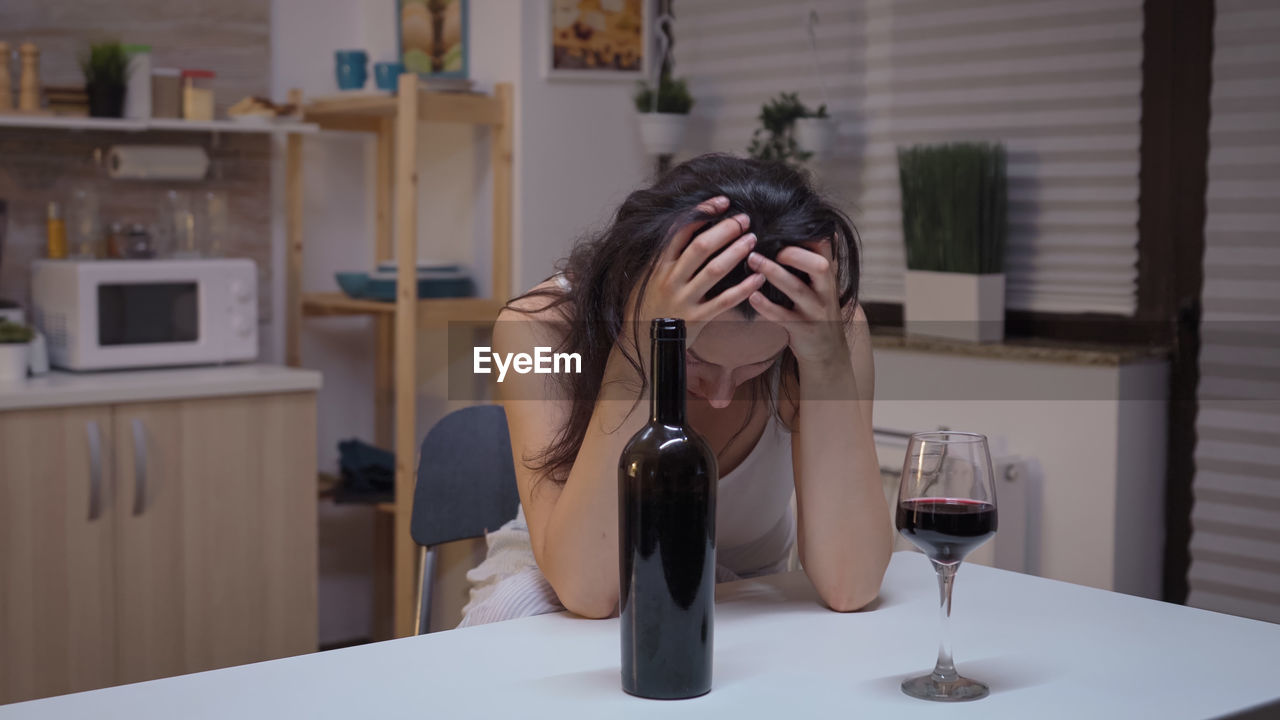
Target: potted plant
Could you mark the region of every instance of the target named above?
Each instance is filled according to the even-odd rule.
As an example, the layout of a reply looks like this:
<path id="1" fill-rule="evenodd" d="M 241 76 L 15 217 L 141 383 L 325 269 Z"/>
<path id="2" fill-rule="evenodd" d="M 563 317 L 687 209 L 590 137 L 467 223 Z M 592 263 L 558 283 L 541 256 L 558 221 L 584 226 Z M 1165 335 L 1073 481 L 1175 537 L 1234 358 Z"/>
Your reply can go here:
<path id="1" fill-rule="evenodd" d="M 113 41 L 91 44 L 87 53 L 81 56 L 80 63 L 85 80 L 89 104 L 90 117 L 122 117 L 128 66 L 128 57 L 122 44 Z"/>
<path id="2" fill-rule="evenodd" d="M 672 78 L 667 68 L 660 76 L 656 93 L 651 85 L 642 81 L 638 85 L 634 98 L 642 141 L 647 153 L 654 155 L 671 155 L 679 150 L 683 142 L 693 101 L 685 80 Z"/>
<path id="3" fill-rule="evenodd" d="M 1003 146 L 989 143 L 955 143 L 931 146 L 918 146 L 898 150 L 903 233 L 906 253 L 905 302 L 905 332 L 975 342 L 1001 341 L 1004 333 L 1004 261 L 1007 226 L 1006 201 L 1006 158 Z"/>
<path id="4" fill-rule="evenodd" d="M 828 115 L 825 104 L 812 111 L 800 101 L 796 93 L 781 93 L 763 105 L 758 119 L 761 125 L 754 132 L 748 150 L 749 156 L 762 160 L 774 160 L 793 165 L 800 165 L 815 156 L 829 153 L 835 139 L 836 126 Z"/>
<path id="5" fill-rule="evenodd" d="M 811 111 L 801 103 L 802 114 L 794 119 L 794 134 L 797 146 L 811 157 L 822 158 L 829 156 L 837 137 L 837 126 L 833 118 L 828 115 L 826 104 L 820 104 L 816 111 Z"/>
<path id="6" fill-rule="evenodd" d="M 798 165 L 808 158 L 809 154 L 798 146 L 793 134 L 794 121 L 805 113 L 805 109 L 795 93 L 781 93 L 764 104 L 758 117 L 760 125 L 753 133 L 751 142 L 747 150 L 750 157 L 761 160 L 779 161 L 792 165 Z"/>
<path id="7" fill-rule="evenodd" d="M 35 335 L 29 328 L 23 325 L 0 319 L 0 383 L 9 383 L 26 380 L 29 360 L 29 343 Z"/>

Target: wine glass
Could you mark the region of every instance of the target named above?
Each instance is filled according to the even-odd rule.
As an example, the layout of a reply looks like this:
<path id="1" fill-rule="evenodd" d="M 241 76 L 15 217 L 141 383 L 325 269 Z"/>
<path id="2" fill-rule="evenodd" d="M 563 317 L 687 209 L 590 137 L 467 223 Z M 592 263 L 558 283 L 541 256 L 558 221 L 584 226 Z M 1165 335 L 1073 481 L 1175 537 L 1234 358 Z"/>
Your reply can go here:
<path id="1" fill-rule="evenodd" d="M 902 692 L 916 698 L 939 701 L 961 701 L 981 699 L 989 694 L 988 685 L 959 675 L 953 662 L 948 629 L 954 579 L 960 563 L 966 555 L 994 535 L 997 528 L 997 511 L 992 468 L 986 436 L 973 433 L 940 431 L 913 434 L 910 439 L 903 467 L 896 513 L 896 529 L 929 557 L 937 575 L 940 592 L 941 637 L 937 662 L 932 673 L 902 681 Z"/>

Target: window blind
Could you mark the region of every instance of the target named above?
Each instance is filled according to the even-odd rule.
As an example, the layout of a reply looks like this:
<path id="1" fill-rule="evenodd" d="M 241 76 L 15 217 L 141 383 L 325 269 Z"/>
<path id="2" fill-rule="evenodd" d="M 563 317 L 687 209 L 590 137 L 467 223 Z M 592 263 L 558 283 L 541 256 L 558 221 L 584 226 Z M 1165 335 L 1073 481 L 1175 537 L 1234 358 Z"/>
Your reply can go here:
<path id="1" fill-rule="evenodd" d="M 744 153 L 763 102 L 780 92 L 795 92 L 812 108 L 825 101 L 839 124 L 841 139 L 832 157 L 813 166 L 820 183 L 844 204 L 862 235 L 864 300 L 902 301 L 904 265 L 896 155 L 897 146 L 959 140 L 1000 140 L 1008 150 L 1010 236 L 1007 257 L 1007 305 L 1013 309 L 1130 314 L 1135 310 L 1142 42 L 1142 0 L 818 0 L 792 3 L 769 0 L 679 0 L 676 9 L 676 74 L 688 78 L 695 108 L 709 134 L 697 148 Z M 817 11 L 818 62 L 826 94 L 809 45 L 808 11 Z"/>
<path id="2" fill-rule="evenodd" d="M 1188 605 L 1280 623 L 1280 282 L 1280 71 L 1280 6 L 1271 0 L 1217 0 L 1210 121 L 1199 396 Z"/>

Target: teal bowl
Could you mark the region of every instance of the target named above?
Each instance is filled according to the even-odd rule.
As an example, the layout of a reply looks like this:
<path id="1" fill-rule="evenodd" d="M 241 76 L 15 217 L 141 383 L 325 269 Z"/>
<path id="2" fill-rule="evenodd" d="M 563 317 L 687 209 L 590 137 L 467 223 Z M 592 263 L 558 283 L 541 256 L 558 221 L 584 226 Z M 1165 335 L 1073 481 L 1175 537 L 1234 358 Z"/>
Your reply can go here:
<path id="1" fill-rule="evenodd" d="M 366 297 L 370 280 L 369 274 L 365 272 L 336 272 L 335 278 L 339 286 L 346 295 L 354 299 L 361 299 Z"/>

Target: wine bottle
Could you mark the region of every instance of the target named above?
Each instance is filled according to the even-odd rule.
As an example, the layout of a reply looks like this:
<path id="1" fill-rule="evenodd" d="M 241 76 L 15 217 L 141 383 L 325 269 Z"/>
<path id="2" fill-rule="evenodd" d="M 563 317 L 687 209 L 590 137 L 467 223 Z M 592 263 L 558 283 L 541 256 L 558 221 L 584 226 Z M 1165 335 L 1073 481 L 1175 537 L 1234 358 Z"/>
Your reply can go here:
<path id="1" fill-rule="evenodd" d="M 711 689 L 715 574 L 715 508 L 718 471 L 714 452 L 686 423 L 685 330 L 683 319 L 654 319 L 651 324 L 650 421 L 630 439 L 619 459 L 619 490 L 620 612 L 623 690 L 645 698 L 677 699 L 703 695 Z"/>

